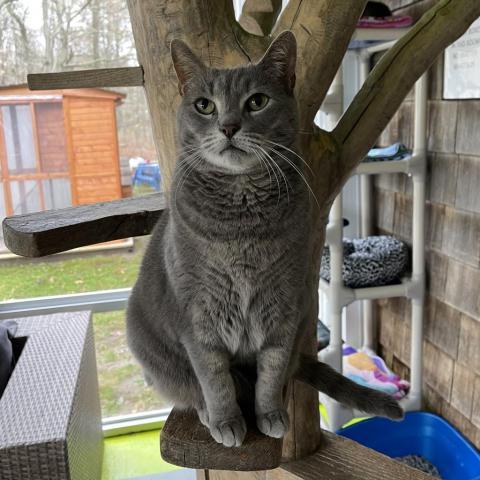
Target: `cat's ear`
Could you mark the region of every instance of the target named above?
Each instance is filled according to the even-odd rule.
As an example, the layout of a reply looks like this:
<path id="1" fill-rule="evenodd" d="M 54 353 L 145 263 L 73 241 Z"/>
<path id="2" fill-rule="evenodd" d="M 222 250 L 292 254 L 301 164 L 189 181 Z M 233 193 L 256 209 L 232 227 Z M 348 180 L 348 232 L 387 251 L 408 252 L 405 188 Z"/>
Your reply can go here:
<path id="1" fill-rule="evenodd" d="M 183 96 L 186 88 L 190 80 L 195 77 L 203 74 L 206 68 L 202 62 L 191 50 L 186 43 L 177 39 L 173 39 L 170 46 L 174 68 L 178 79 L 178 86 L 180 94 Z"/>
<path id="2" fill-rule="evenodd" d="M 294 35 L 291 31 L 284 31 L 278 35 L 276 39 L 272 43 L 263 57 L 258 63 L 266 68 L 269 73 L 285 83 L 288 92 L 292 94 L 295 84 L 295 72 L 297 49 L 296 39 Z"/>

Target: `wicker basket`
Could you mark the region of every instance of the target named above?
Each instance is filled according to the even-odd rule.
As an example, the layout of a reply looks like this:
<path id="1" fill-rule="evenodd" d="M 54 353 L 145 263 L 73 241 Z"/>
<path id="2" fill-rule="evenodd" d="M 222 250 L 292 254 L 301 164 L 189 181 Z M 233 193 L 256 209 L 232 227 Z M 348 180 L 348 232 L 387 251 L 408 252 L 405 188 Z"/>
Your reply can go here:
<path id="1" fill-rule="evenodd" d="M 16 333 L 16 342 L 22 345 L 22 337 L 26 339 L 20 358 L 0 401 L 0 480 L 46 480 L 75 479 L 96 480 L 100 478 L 103 448 L 100 407 L 92 326 L 89 312 L 75 312 L 17 319 L 19 328 Z"/>

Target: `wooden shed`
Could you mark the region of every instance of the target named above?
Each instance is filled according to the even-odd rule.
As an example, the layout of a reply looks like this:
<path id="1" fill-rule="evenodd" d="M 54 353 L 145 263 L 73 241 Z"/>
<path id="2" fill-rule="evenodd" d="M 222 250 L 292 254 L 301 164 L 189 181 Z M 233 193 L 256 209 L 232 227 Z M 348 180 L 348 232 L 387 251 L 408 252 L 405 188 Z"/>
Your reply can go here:
<path id="1" fill-rule="evenodd" d="M 25 86 L 0 87 L 0 222 L 5 216 L 29 213 L 42 210 L 119 199 L 122 195 L 115 109 L 126 95 L 120 93 L 99 89 L 59 90 L 32 92 Z"/>

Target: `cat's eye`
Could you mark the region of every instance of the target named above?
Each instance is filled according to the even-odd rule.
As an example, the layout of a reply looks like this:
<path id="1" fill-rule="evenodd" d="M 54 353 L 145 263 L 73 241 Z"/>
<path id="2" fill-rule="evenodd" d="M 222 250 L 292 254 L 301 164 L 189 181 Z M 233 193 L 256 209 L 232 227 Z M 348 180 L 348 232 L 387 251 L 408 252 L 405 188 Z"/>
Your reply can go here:
<path id="1" fill-rule="evenodd" d="M 267 95 L 260 93 L 256 93 L 249 98 L 246 103 L 247 109 L 251 111 L 259 111 L 263 109 L 267 105 L 269 101 L 269 97 Z"/>
<path id="2" fill-rule="evenodd" d="M 195 103 L 195 107 L 198 112 L 204 115 L 208 115 L 212 114 L 215 110 L 215 106 L 214 102 L 206 98 L 199 98 Z"/>

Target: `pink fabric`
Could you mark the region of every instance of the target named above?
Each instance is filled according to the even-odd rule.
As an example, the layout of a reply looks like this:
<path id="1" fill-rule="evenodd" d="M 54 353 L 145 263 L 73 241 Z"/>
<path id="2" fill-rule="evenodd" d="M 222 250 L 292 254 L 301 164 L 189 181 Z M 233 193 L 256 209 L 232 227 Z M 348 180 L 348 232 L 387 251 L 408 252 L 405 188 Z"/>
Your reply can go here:
<path id="1" fill-rule="evenodd" d="M 361 17 L 358 22 L 357 25 L 358 28 L 402 28 L 410 26 L 413 22 L 412 17 L 406 15 L 402 16 L 380 17 Z"/>
<path id="2" fill-rule="evenodd" d="M 383 360 L 368 349 L 358 350 L 348 345 L 343 345 L 343 374 L 351 380 L 361 385 L 375 389 L 391 395 L 397 399 L 401 399 L 408 393 L 410 386 L 409 382 L 402 379 L 388 368 Z"/>

